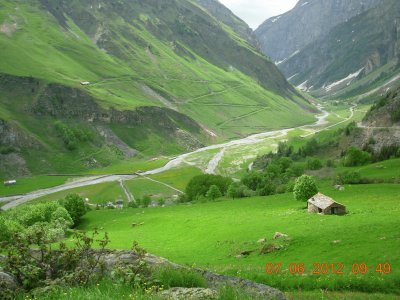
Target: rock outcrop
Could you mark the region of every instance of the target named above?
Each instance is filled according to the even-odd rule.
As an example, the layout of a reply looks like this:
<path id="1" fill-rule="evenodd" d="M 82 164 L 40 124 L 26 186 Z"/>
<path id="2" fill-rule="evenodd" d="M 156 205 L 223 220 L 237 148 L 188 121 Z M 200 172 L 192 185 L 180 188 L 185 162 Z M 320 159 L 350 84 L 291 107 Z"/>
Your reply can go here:
<path id="1" fill-rule="evenodd" d="M 300 0 L 292 10 L 282 15 L 270 18 L 260 25 L 255 32 L 261 44 L 261 49 L 275 61 L 283 61 L 297 51 L 301 51 L 306 46 L 320 37 L 328 34 L 331 29 L 337 25 L 346 21 L 352 17 L 379 3 L 382 0 Z"/>
<path id="2" fill-rule="evenodd" d="M 7 289 L 14 290 L 17 288 L 17 284 L 14 278 L 14 277 L 7 273 L 1 272 L 0 273 L 0 287 L 3 288 Z"/>
<path id="3" fill-rule="evenodd" d="M 196 269 L 191 269 L 194 271 L 202 275 L 208 284 L 208 289 L 171 289 L 163 295 L 170 299 L 214 299 L 212 298 L 201 298 L 202 296 L 207 295 L 214 297 L 217 295 L 215 290 L 228 286 L 236 289 L 240 289 L 251 295 L 265 299 L 285 300 L 286 298 L 284 294 L 279 290 L 266 285 L 257 283 L 246 279 L 217 274 L 206 270 Z M 135 265 L 144 260 L 150 267 L 155 268 L 164 266 L 176 269 L 189 269 L 188 267 L 179 265 L 169 261 L 170 260 L 149 254 L 145 254 L 143 259 L 141 255 L 134 251 L 122 250 L 104 250 L 104 252 L 98 252 L 101 256 L 101 260 L 104 264 L 106 273 L 111 273 L 115 266 L 126 265 Z M 8 284 L 16 287 L 16 283 L 12 276 L 5 273 L 0 273 L 0 282 L 3 275 Z M 185 296 L 192 295 L 194 298 L 185 298 Z M 4 260 L 4 256 L 0 256 L 0 261 Z"/>
<path id="4" fill-rule="evenodd" d="M 217 289 L 225 286 L 229 286 L 243 290 L 249 294 L 258 297 L 263 297 L 263 299 L 277 299 L 282 300 L 286 299 L 285 295 L 280 291 L 274 288 L 248 280 L 234 277 L 217 274 L 206 270 L 195 269 L 193 270 L 203 275 L 208 284 L 209 288 L 213 289 Z M 140 260 L 138 254 L 132 251 L 110 251 L 105 254 L 104 260 L 108 270 L 111 270 L 116 264 L 134 264 Z M 167 266 L 178 269 L 186 269 L 188 268 L 171 262 L 163 258 L 155 256 L 147 253 L 144 260 L 152 267 Z"/>
<path id="5" fill-rule="evenodd" d="M 160 294 L 161 297 L 166 299 L 177 300 L 184 300 L 188 299 L 197 300 L 207 300 L 218 299 L 218 293 L 217 291 L 212 289 L 196 288 L 181 288 L 177 287 L 179 288 L 172 288 L 162 292 Z"/>

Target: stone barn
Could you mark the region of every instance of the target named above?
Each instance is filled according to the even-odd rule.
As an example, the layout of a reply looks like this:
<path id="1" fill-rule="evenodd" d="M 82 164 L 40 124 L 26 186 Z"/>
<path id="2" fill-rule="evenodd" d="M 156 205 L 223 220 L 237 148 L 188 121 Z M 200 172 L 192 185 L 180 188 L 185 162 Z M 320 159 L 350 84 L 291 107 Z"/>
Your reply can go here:
<path id="1" fill-rule="evenodd" d="M 342 215 L 346 213 L 346 207 L 343 205 L 335 201 L 331 198 L 327 196 L 320 193 L 319 193 L 314 196 L 308 200 L 308 212 L 313 213 L 320 213 L 326 215 Z"/>

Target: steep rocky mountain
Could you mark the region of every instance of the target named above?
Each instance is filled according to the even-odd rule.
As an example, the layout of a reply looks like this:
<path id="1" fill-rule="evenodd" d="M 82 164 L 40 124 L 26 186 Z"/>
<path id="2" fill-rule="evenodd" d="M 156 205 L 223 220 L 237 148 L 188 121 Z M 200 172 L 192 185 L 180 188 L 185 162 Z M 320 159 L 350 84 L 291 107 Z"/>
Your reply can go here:
<path id="1" fill-rule="evenodd" d="M 390 127 L 394 126 L 400 128 L 400 88 L 389 93 L 385 96 L 380 99 L 377 103 L 372 106 L 370 110 L 365 117 L 362 124 L 366 127 Z"/>
<path id="2" fill-rule="evenodd" d="M 312 92 L 319 97 L 327 94 L 331 96 L 342 97 L 354 96 L 378 87 L 391 80 L 394 82 L 399 72 L 400 36 L 400 2 L 393 0 L 384 0 L 377 6 L 366 11 L 333 28 L 328 35 L 319 38 L 308 45 L 298 53 L 281 64 L 279 66 L 292 83 Z"/>
<path id="3" fill-rule="evenodd" d="M 288 38 L 282 39 L 284 45 L 279 45 L 285 52 L 276 54 L 275 49 L 271 50 L 272 55 L 276 55 L 277 64 L 292 84 L 319 97 L 327 96 L 336 98 L 351 97 L 362 94 L 369 95 L 371 91 L 384 93 L 391 88 L 398 78 L 399 68 L 399 56 L 400 2 L 393 0 L 363 1 L 300 1 L 292 11 L 284 15 L 267 28 L 276 34 L 279 26 L 288 31 Z M 270 39 L 271 47 L 276 47 L 275 41 Z M 259 37 L 262 32 L 262 25 L 258 32 Z M 312 15 L 319 11 L 318 18 Z M 260 37 L 269 37 L 269 30 L 267 34 Z M 299 35 L 303 41 L 298 41 Z M 295 28 L 290 31 L 289 27 Z"/>
<path id="4" fill-rule="evenodd" d="M 272 58 L 276 62 L 283 62 L 296 53 L 303 50 L 309 44 L 319 38 L 328 34 L 333 27 L 346 21 L 350 18 L 378 4 L 382 0 L 300 0 L 293 9 L 284 14 L 274 17 L 268 19 L 256 29 L 255 33 L 260 42 L 262 51 Z"/>
<path id="5" fill-rule="evenodd" d="M 312 121 L 310 104 L 299 96 L 272 62 L 247 41 L 246 27 L 228 10 L 208 8 L 190 0 L 138 0 L 102 1 L 33 0 L 28 3 L 21 0 L 5 0 L 0 3 L 0 95 L 0 176 L 44 172 L 70 172 L 105 166 L 134 156 L 147 158 L 156 155 L 177 153 L 197 148 L 203 144 L 273 128 L 291 126 Z M 233 28 L 229 25 L 231 21 L 237 23 Z"/>
<path id="6" fill-rule="evenodd" d="M 231 12 L 228 8 L 223 5 L 217 0 L 196 0 L 196 2 L 206 9 L 219 21 L 223 23 L 231 28 L 241 37 L 247 41 L 254 46 L 258 47 L 258 41 L 252 29 L 246 23 Z"/>

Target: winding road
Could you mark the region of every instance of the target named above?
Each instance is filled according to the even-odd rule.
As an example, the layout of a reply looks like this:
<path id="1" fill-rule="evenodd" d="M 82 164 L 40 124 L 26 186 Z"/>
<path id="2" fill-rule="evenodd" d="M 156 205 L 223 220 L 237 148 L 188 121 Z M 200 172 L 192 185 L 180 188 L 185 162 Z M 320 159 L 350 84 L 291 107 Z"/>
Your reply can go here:
<path id="1" fill-rule="evenodd" d="M 317 106 L 321 113 L 317 116 L 317 120 L 314 124 L 285 129 L 276 130 L 252 135 L 245 138 L 235 140 L 220 144 L 213 145 L 198 149 L 192 152 L 180 155 L 170 161 L 163 167 L 137 174 L 127 175 L 110 175 L 85 178 L 81 180 L 50 188 L 39 190 L 26 194 L 8 197 L 1 197 L 0 202 L 8 202 L 2 208 L 4 211 L 35 199 L 62 191 L 108 182 L 118 182 L 135 179 L 141 176 L 145 177 L 151 175 L 158 174 L 172 169 L 180 165 L 185 163 L 185 159 L 191 155 L 211 150 L 222 149 L 210 161 L 205 172 L 211 174 L 215 173 L 219 163 L 223 157 L 226 150 L 231 147 L 235 146 L 256 144 L 273 138 L 277 138 L 287 136 L 289 132 L 298 129 L 305 129 L 319 127 L 328 123 L 327 118 L 330 114 L 321 106 Z M 319 130 L 315 130 L 311 133 L 303 137 L 305 137 L 327 129 L 350 120 L 354 115 L 355 105 L 349 109 L 351 113 L 350 117 L 342 121 Z"/>

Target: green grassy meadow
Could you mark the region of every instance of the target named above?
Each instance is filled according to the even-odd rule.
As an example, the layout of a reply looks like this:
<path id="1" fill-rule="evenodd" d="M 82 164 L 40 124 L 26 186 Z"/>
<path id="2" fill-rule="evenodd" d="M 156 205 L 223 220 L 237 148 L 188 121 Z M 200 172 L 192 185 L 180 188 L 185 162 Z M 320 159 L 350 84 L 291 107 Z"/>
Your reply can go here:
<path id="1" fill-rule="evenodd" d="M 32 177 L 21 178 L 17 180 L 17 184 L 12 186 L 5 186 L 2 184 L 0 184 L 0 196 L 9 196 L 27 193 L 40 189 L 43 189 L 65 184 L 70 177 L 66 176 L 36 176 Z"/>
<path id="2" fill-rule="evenodd" d="M 400 224 L 400 215 L 399 184 L 381 184 L 379 185 L 359 185 L 347 186 L 345 191 L 339 192 L 327 187 L 322 191 L 348 207 L 348 214 L 344 216 L 325 216 L 308 214 L 301 203 L 294 201 L 291 194 L 235 200 L 223 200 L 218 202 L 175 206 L 164 208 L 136 209 L 128 209 L 120 211 L 92 211 L 87 214 L 80 229 L 89 231 L 96 227 L 108 232 L 111 239 L 110 248 L 129 249 L 132 241 L 136 240 L 151 253 L 164 257 L 181 264 L 193 265 L 227 274 L 249 278 L 286 290 L 313 290 L 318 289 L 341 290 L 355 290 L 367 292 L 399 292 L 400 260 L 398 255 L 400 246 L 400 234 L 395 230 Z M 314 262 L 334 264 L 344 263 L 343 274 L 312 275 Z M 279 244 L 284 248 L 278 251 L 263 255 L 259 254 L 260 246 L 257 241 L 262 238 L 267 238 L 268 242 Z M 355 275 L 351 273 L 353 263 L 366 263 L 371 269 L 364 275 Z M 265 274 L 265 266 L 267 262 L 282 263 L 280 274 L 269 275 Z M 305 263 L 305 275 L 292 275 L 289 271 L 290 263 Z M 390 263 L 392 267 L 391 274 L 385 275 L 377 274 L 374 269 L 381 263 Z M 290 238 L 289 242 L 271 240 L 276 231 L 288 234 Z M 240 251 L 255 250 L 253 254 L 241 259 L 234 258 Z M 132 228 L 131 223 L 145 223 L 140 227 Z"/>

